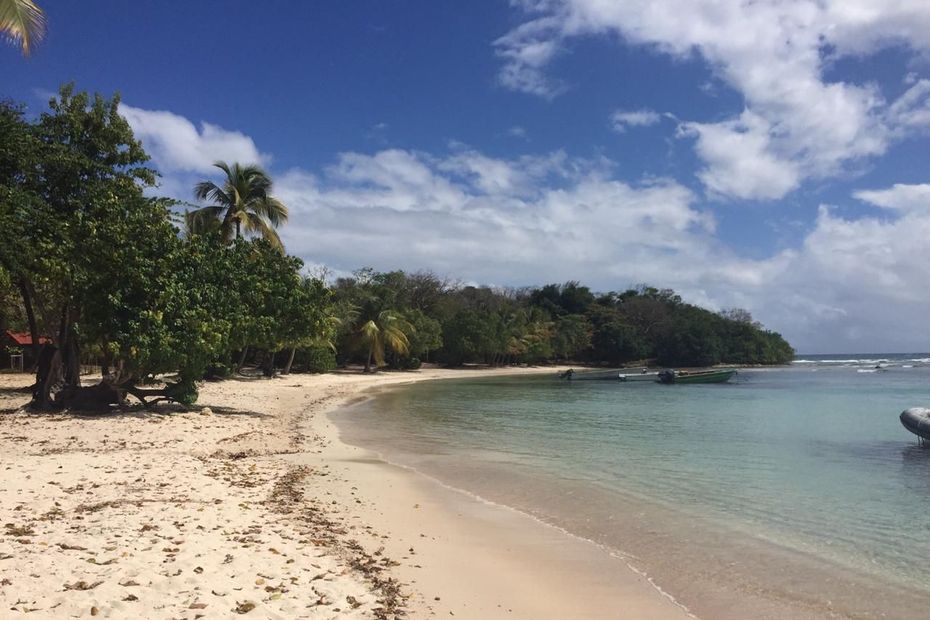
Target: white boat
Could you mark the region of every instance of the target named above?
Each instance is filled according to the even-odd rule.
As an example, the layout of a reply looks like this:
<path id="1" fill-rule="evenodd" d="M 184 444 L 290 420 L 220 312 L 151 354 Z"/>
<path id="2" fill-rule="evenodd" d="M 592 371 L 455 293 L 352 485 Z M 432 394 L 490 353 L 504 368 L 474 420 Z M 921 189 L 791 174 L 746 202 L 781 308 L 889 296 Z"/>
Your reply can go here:
<path id="1" fill-rule="evenodd" d="M 621 373 L 618 377 L 620 381 L 630 382 L 631 381 L 645 381 L 654 382 L 658 380 L 658 371 L 653 372 L 629 373 Z"/>
<path id="2" fill-rule="evenodd" d="M 576 381 L 576 380 L 582 380 L 645 381 L 656 381 L 658 377 L 658 372 L 647 372 L 644 368 L 642 372 L 632 373 L 625 373 L 618 369 L 602 370 L 590 370 L 574 371 L 574 368 L 559 374 L 560 378 Z"/>

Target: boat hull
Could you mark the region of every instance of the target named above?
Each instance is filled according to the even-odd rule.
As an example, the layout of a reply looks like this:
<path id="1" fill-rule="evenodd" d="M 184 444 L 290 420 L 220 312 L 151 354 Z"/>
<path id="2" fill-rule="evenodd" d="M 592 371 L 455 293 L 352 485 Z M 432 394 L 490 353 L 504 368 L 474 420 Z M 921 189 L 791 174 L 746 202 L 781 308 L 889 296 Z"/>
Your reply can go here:
<path id="1" fill-rule="evenodd" d="M 900 421 L 905 428 L 925 441 L 930 441 L 930 409 L 919 407 L 913 407 L 902 412 L 900 416 Z"/>
<path id="2" fill-rule="evenodd" d="M 702 384 L 723 383 L 728 381 L 738 372 L 733 369 L 727 369 L 723 370 L 697 371 L 665 371 L 659 373 L 658 380 L 660 383 L 671 384 Z"/>

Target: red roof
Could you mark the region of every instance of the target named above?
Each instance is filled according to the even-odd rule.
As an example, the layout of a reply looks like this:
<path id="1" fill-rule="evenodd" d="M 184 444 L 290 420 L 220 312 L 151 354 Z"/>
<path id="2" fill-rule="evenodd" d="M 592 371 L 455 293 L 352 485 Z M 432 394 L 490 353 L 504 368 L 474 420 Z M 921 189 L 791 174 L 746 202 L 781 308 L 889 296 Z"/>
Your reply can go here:
<path id="1" fill-rule="evenodd" d="M 32 339 L 30 333 L 20 333 L 7 330 L 5 333 L 7 337 L 13 341 L 16 345 L 23 346 L 32 346 Z M 44 336 L 40 336 L 39 339 L 40 344 L 47 344 L 51 343 L 51 339 Z"/>

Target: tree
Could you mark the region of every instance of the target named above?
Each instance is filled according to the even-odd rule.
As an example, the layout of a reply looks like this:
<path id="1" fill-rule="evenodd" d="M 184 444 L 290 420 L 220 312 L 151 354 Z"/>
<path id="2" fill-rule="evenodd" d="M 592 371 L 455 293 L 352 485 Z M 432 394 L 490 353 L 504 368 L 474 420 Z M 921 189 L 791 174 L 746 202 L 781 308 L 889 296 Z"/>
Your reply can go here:
<path id="1" fill-rule="evenodd" d="M 321 280 L 314 278 L 302 278 L 298 289 L 292 293 L 292 304 L 284 318 L 283 325 L 284 329 L 283 340 L 290 348 L 289 356 L 281 373 L 289 375 L 298 347 L 326 347 L 333 348 L 332 340 L 340 321 L 333 313 L 331 301 L 332 293 Z"/>
<path id="2" fill-rule="evenodd" d="M 155 173 L 144 165 L 148 158 L 123 117 L 118 112 L 119 99 L 75 93 L 72 85 L 65 85 L 49 103 L 49 111 L 24 129 L 14 127 L 15 142 L 0 158 L 12 162 L 12 167 L 0 176 L 0 216 L 14 241 L 3 254 L 6 267 L 19 283 L 27 306 L 34 306 L 37 320 L 52 338 L 53 346 L 40 358 L 33 400 L 37 406 L 49 406 L 51 393 L 63 387 L 79 388 L 80 331 L 96 319 L 86 303 L 110 286 L 105 281 L 101 290 L 100 274 L 126 257 L 119 278 L 131 272 L 140 253 L 131 246 L 135 238 L 158 242 L 156 231 L 149 229 L 151 223 L 167 216 L 165 206 L 143 197 L 143 188 L 154 184 Z M 171 226 L 161 229 L 171 234 Z"/>
<path id="3" fill-rule="evenodd" d="M 409 353 L 414 356 L 427 358 L 430 351 L 434 351 L 442 347 L 442 325 L 438 320 L 427 315 L 419 309 L 415 309 L 405 312 L 405 318 L 413 329 L 407 333 L 409 342 Z"/>
<path id="4" fill-rule="evenodd" d="M 24 56 L 28 56 L 34 44 L 39 42 L 44 38 L 46 27 L 46 19 L 43 11 L 31 0 L 0 0 L 0 31 L 12 42 L 19 45 Z"/>
<path id="5" fill-rule="evenodd" d="M 558 318 L 554 323 L 553 346 L 553 351 L 556 357 L 563 359 L 579 359 L 584 355 L 591 345 L 592 337 L 592 326 L 586 317 L 581 314 L 570 314 Z"/>
<path id="6" fill-rule="evenodd" d="M 355 332 L 362 343 L 367 349 L 365 368 L 366 373 L 371 371 L 372 361 L 377 366 L 384 365 L 385 348 L 402 355 L 409 351 L 408 333 L 412 332 L 412 326 L 396 312 L 391 310 L 382 310 L 377 315 L 361 320 Z"/>
<path id="7" fill-rule="evenodd" d="M 277 247 L 283 247 L 275 229 L 288 219 L 288 209 L 281 201 L 271 195 L 272 182 L 267 174 L 257 166 L 235 163 L 231 166 L 221 161 L 213 164 L 226 174 L 221 187 L 210 181 L 199 182 L 195 189 L 195 197 L 202 201 L 211 201 L 215 204 L 192 211 L 186 216 L 189 231 L 202 235 L 216 229 L 216 221 L 220 222 L 218 231 L 226 243 L 241 237 L 243 233 L 259 235 Z"/>

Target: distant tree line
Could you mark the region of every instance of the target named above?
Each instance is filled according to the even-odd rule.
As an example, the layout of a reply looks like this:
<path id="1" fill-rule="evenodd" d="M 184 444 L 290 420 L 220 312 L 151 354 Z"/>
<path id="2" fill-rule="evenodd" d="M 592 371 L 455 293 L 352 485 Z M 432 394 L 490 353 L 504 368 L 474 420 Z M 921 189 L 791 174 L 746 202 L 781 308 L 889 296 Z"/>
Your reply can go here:
<path id="1" fill-rule="evenodd" d="M 118 108 L 119 99 L 77 92 L 70 85 L 63 87 L 44 113 L 32 119 L 14 102 L 0 104 L 0 326 L 31 333 L 36 379 L 32 389 L 34 407 L 104 407 L 133 397 L 147 404 L 164 400 L 194 403 L 200 379 L 229 375 L 248 363 L 269 375 L 294 369 L 325 371 L 353 361 L 370 370 L 380 367 L 417 368 L 424 360 L 454 366 L 467 363 L 502 364 L 563 361 L 619 364 L 648 358 L 664 365 L 697 366 L 722 362 L 771 364 L 788 362 L 794 351 L 779 335 L 762 329 L 744 310 L 716 314 L 683 302 L 675 293 L 643 286 L 619 293 L 597 294 L 576 282 L 507 290 L 457 285 L 429 273 L 377 272 L 365 268 L 328 286 L 319 278 L 307 277 L 300 259 L 287 255 L 275 229 L 287 222 L 288 208 L 274 196 L 271 179 L 259 167 L 218 162 L 222 182 L 204 181 L 191 190 L 199 205 L 186 211 L 175 201 L 154 197 L 157 174 Z M 81 379 L 81 361 L 97 359 L 102 371 L 94 384 Z M 39 336 L 48 336 L 52 344 L 39 347 Z"/>
<path id="2" fill-rule="evenodd" d="M 400 271 L 381 273 L 366 269 L 336 281 L 333 290 L 336 306 L 360 308 L 363 315 L 370 318 L 386 312 L 395 317 L 408 339 L 396 347 L 388 347 L 387 364 L 399 368 L 414 367 L 427 360 L 453 366 L 469 363 L 497 365 L 518 363 L 569 362 L 616 365 L 640 361 L 668 366 L 708 366 L 722 363 L 743 364 L 783 364 L 793 359 L 794 350 L 779 334 L 764 329 L 746 310 L 734 309 L 716 313 L 686 303 L 672 291 L 643 285 L 620 292 L 596 294 L 576 281 L 534 288 L 504 289 L 456 285 L 427 272 L 408 274 Z M 340 362 L 362 361 L 367 350 L 353 345 L 358 342 L 349 320 L 337 337 Z"/>

